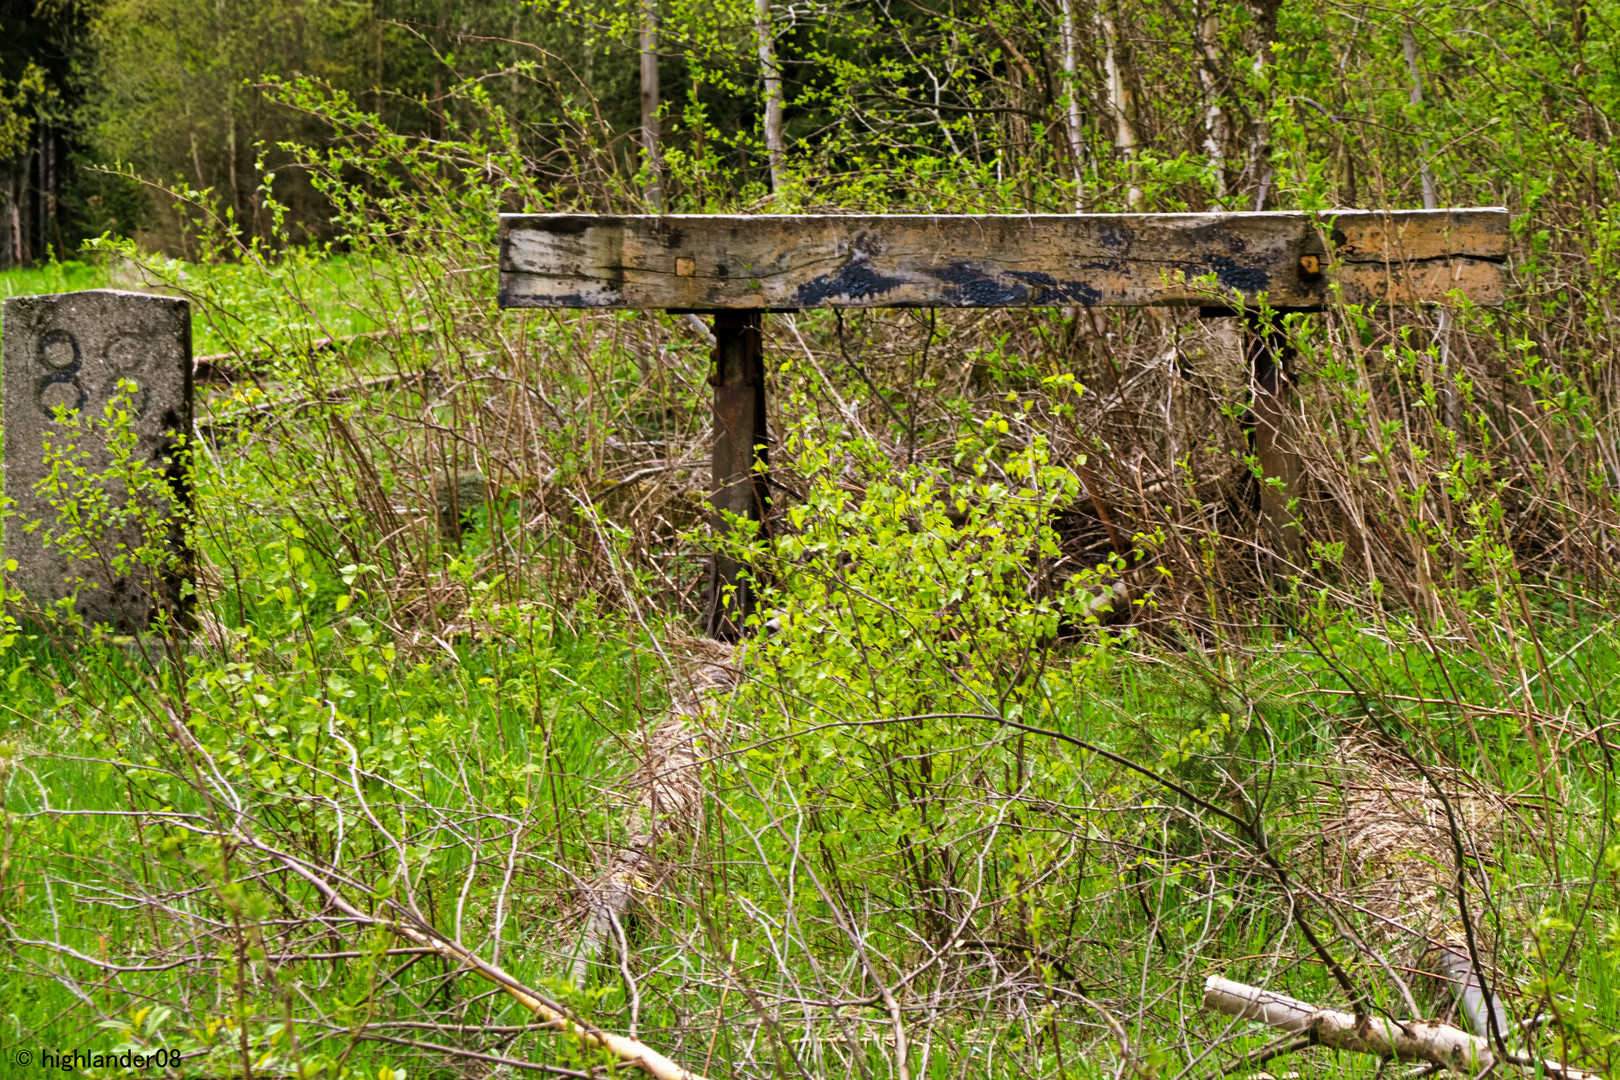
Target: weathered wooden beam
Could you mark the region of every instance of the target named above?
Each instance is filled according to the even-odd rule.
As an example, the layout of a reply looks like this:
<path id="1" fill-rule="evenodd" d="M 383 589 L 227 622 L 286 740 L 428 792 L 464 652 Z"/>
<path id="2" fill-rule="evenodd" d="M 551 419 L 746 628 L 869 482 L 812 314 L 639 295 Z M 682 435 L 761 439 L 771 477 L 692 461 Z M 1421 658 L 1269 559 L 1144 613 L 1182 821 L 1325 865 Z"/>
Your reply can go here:
<path id="1" fill-rule="evenodd" d="M 1454 291 L 1485 307 L 1502 302 L 1510 215 L 1501 208 L 1432 210 L 1103 215 L 501 215 L 499 301 L 502 307 L 767 311 L 827 307 L 985 307 L 1206 305 L 1264 294 L 1274 308 L 1315 308 L 1324 304 L 1335 281 L 1351 303 L 1446 302 Z"/>

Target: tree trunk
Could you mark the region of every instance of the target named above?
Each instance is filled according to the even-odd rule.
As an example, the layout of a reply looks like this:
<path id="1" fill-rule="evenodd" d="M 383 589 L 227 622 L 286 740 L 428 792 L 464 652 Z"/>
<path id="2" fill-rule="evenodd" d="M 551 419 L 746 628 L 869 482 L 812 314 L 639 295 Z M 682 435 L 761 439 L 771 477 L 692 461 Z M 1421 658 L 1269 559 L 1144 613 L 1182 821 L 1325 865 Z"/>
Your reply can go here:
<path id="1" fill-rule="evenodd" d="M 1199 76 L 1204 98 L 1204 147 L 1215 187 L 1215 198 L 1222 201 L 1228 193 L 1229 187 L 1226 174 L 1229 131 L 1218 75 L 1220 22 L 1218 15 L 1211 6 L 1206 11 L 1199 24 L 1198 39 L 1200 56 Z"/>
<path id="2" fill-rule="evenodd" d="M 764 95 L 764 135 L 769 161 L 772 192 L 781 192 L 784 182 L 785 154 L 783 128 L 783 93 L 772 28 L 770 0 L 756 0 L 755 13 L 755 33 L 760 61 Z"/>
<path id="3" fill-rule="evenodd" d="M 372 87 L 371 97 L 373 111 L 380 115 L 382 107 L 383 84 L 384 80 L 382 4 L 382 0 L 371 0 L 368 25 L 370 71 Z"/>
<path id="4" fill-rule="evenodd" d="M 1436 341 L 1441 378 L 1442 418 L 1448 427 L 1456 429 L 1460 422 L 1460 406 L 1450 362 L 1449 347 L 1451 313 L 1449 308 L 1443 306 L 1439 308 Z M 1416 111 L 1421 111 L 1424 105 L 1424 90 L 1416 40 L 1409 24 L 1403 35 L 1403 50 L 1412 80 L 1408 98 Z M 1424 209 L 1431 210 L 1438 208 L 1439 204 L 1434 175 L 1430 159 L 1430 145 L 1427 138 L 1421 138 L 1419 145 L 1420 158 L 1419 171 Z"/>
<path id="5" fill-rule="evenodd" d="M 1421 112 L 1424 102 L 1423 84 L 1415 37 L 1409 26 L 1403 35 L 1403 50 L 1412 81 L 1408 97 L 1415 110 Z M 1425 137 L 1420 142 L 1420 179 L 1424 209 L 1435 209 L 1438 205 L 1434 176 L 1429 159 L 1429 142 Z"/>
<path id="6" fill-rule="evenodd" d="M 1126 164 L 1128 180 L 1126 203 L 1128 208 L 1135 209 L 1141 203 L 1143 194 L 1136 182 L 1135 169 L 1138 141 L 1134 95 L 1130 85 L 1129 58 L 1125 45 L 1121 40 L 1112 12 L 1099 7 L 1097 17 L 1105 52 L 1105 75 L 1108 86 L 1108 106 L 1115 122 L 1115 144 Z"/>
<path id="7" fill-rule="evenodd" d="M 1206 979 L 1203 1005 L 1206 1009 L 1262 1024 L 1310 1039 L 1313 1043 L 1341 1051 L 1364 1053 L 1406 1062 L 1421 1061 L 1466 1074 L 1480 1075 L 1497 1062 L 1486 1041 L 1452 1026 L 1430 1022 L 1409 1020 L 1399 1023 L 1384 1017 L 1358 1017 L 1350 1013 L 1317 1007 L 1286 996 L 1212 975 Z"/>
<path id="8" fill-rule="evenodd" d="M 238 152 L 237 143 L 235 103 L 234 94 L 227 100 L 228 120 L 227 152 L 228 156 L 228 181 L 230 188 L 230 203 L 237 229 L 241 229 L 241 209 L 239 199 L 240 190 L 237 171 L 237 160 Z"/>
<path id="9" fill-rule="evenodd" d="M 643 0 L 640 31 L 640 71 L 641 135 L 646 167 L 650 177 L 646 189 L 646 200 L 654 211 L 663 211 L 659 119 L 660 95 L 658 61 L 658 19 L 657 0 Z"/>
<path id="10" fill-rule="evenodd" d="M 19 265 L 26 266 L 32 263 L 34 252 L 32 231 L 34 218 L 31 205 L 25 205 L 29 197 L 29 189 L 34 183 L 36 156 L 31 150 L 25 157 L 18 191 L 20 212 L 18 216 L 19 226 Z"/>
<path id="11" fill-rule="evenodd" d="M 23 186 L 20 176 L 14 172 L 10 178 L 8 190 L 7 219 L 9 233 L 7 254 L 12 268 L 18 268 L 26 265 L 27 259 L 21 205 Z"/>
<path id="12" fill-rule="evenodd" d="M 1253 178 L 1254 199 L 1252 209 L 1258 211 L 1266 210 L 1273 179 L 1273 171 L 1269 160 L 1270 152 L 1269 127 L 1269 90 L 1266 97 L 1254 106 L 1255 121 L 1250 137 L 1248 172 Z M 1253 30 L 1250 42 L 1254 80 L 1257 87 L 1266 76 L 1266 69 L 1270 66 L 1272 43 L 1275 36 L 1280 0 L 1250 0 L 1250 16 Z"/>
<path id="13" fill-rule="evenodd" d="M 1065 92 L 1067 129 L 1076 185 L 1074 204 L 1076 213 L 1084 213 L 1084 132 L 1079 90 L 1078 29 L 1074 9 L 1075 0 L 1061 0 L 1063 67 L 1066 78 Z"/>
<path id="14" fill-rule="evenodd" d="M 56 233 L 55 195 L 58 182 L 54 141 L 48 117 L 42 116 L 40 127 L 41 167 L 40 214 L 40 246 L 49 251 L 53 250 L 52 241 Z M 54 246 L 54 257 L 66 257 L 58 241 Z"/>

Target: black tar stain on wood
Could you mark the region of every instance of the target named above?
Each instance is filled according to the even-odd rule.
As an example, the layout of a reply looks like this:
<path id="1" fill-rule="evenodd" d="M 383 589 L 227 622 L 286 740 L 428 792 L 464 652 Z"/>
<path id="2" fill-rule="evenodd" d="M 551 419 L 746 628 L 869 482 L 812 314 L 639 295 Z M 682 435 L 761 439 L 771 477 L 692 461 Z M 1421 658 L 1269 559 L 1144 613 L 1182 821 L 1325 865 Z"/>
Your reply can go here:
<path id="1" fill-rule="evenodd" d="M 1102 292 L 1084 281 L 1060 281 L 1043 272 L 1009 271 L 1004 275 L 1015 283 L 1004 282 L 969 263 L 955 262 L 944 268 L 930 271 L 931 276 L 953 287 L 948 300 L 949 306 L 966 307 L 991 307 L 1036 306 L 1047 304 L 1074 303 L 1090 306 L 1101 301 Z"/>
<path id="2" fill-rule="evenodd" d="M 847 297 L 852 300 L 859 300 L 889 292 L 904 284 L 902 279 L 881 274 L 864 260 L 850 262 L 835 275 L 821 275 L 802 285 L 796 290 L 795 297 L 799 307 L 813 307 L 838 297 Z"/>
<path id="3" fill-rule="evenodd" d="M 1099 243 L 1108 249 L 1118 251 L 1122 254 L 1128 253 L 1135 240 L 1134 230 L 1123 226 L 1105 226 L 1099 230 L 1097 237 Z"/>
<path id="4" fill-rule="evenodd" d="M 617 219 L 605 216 L 599 217 L 580 215 L 573 215 L 565 217 L 546 218 L 529 227 L 555 235 L 580 235 L 593 226 L 604 226 L 617 223 Z"/>
<path id="5" fill-rule="evenodd" d="M 968 262 L 954 262 L 945 267 L 928 271 L 930 276 L 953 287 L 950 297 L 952 306 L 976 307 L 1014 306 L 1028 303 L 1029 291 L 1023 284 L 1004 284 Z"/>
<path id="6" fill-rule="evenodd" d="M 1011 271 L 1008 275 L 1039 287 L 1034 303 L 1050 303 L 1060 301 L 1079 304 L 1089 307 L 1098 304 L 1103 298 L 1102 292 L 1084 281 L 1059 282 L 1050 275 L 1040 272 Z"/>
<path id="7" fill-rule="evenodd" d="M 576 293 L 557 295 L 524 293 L 520 294 L 503 289 L 498 292 L 497 305 L 502 308 L 562 308 L 591 309 L 618 306 L 614 303 L 601 300 L 587 300 L 582 294 Z"/>
<path id="8" fill-rule="evenodd" d="M 1266 270 L 1253 266 L 1244 266 L 1227 257 L 1214 257 L 1208 260 L 1207 268 L 1188 268 L 1189 278 L 1213 272 L 1220 284 L 1243 293 L 1255 293 L 1268 289 L 1271 277 Z"/>

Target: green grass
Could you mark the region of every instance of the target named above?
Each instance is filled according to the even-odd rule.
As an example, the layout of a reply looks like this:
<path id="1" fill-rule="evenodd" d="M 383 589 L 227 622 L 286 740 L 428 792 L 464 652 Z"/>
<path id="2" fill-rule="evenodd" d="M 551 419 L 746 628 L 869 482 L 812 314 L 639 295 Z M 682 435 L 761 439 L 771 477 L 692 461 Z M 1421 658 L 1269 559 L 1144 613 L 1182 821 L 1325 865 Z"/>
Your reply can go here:
<path id="1" fill-rule="evenodd" d="M 104 288 L 110 287 L 110 275 L 104 266 L 76 261 L 50 262 L 37 267 L 0 271 L 0 297 L 6 298 Z"/>
<path id="2" fill-rule="evenodd" d="M 261 335 L 272 348 L 293 317 L 306 326 L 310 337 L 341 337 L 371 332 L 383 328 L 368 312 L 375 310 L 374 298 L 365 299 L 372 290 L 386 289 L 391 279 L 385 270 L 345 256 L 300 257 L 295 253 L 276 277 L 267 277 L 259 267 L 225 264 L 209 266 L 157 259 L 174 284 L 161 291 L 195 292 L 210 302 L 194 310 L 194 355 L 205 356 L 229 351 L 234 344 L 255 345 L 254 338 Z M 37 267 L 0 271 L 0 299 L 104 288 L 143 290 L 139 275 L 131 271 L 114 275 L 106 259 L 94 262 L 76 261 L 51 262 Z M 260 317 L 239 323 L 236 316 L 246 311 Z"/>

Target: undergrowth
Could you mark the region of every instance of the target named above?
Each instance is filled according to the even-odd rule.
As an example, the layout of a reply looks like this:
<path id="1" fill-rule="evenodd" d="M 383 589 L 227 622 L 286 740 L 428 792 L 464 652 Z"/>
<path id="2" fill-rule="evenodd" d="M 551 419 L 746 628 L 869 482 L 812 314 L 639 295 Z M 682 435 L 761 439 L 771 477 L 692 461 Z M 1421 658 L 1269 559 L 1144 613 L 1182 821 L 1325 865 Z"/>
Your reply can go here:
<path id="1" fill-rule="evenodd" d="M 1513 201 L 1513 295 L 1500 311 L 1347 307 L 1273 320 L 1293 351 L 1286 441 L 1302 468 L 1283 523 L 1264 517 L 1240 325 L 1178 311 L 802 312 L 769 316 L 771 541 L 709 538 L 708 346 L 689 319 L 662 313 L 502 313 L 493 305 L 495 214 L 502 209 L 639 209 L 646 176 L 625 168 L 600 120 L 567 95 L 540 132 L 504 111 L 481 76 L 452 86 L 434 139 L 391 132 L 355 101 L 304 81 L 266 91 L 331 127 L 329 142 L 287 149 L 332 208 L 333 244 L 298 248 L 265 176 L 262 213 L 281 233 L 247 239 L 214 193 L 170 185 L 198 259 L 186 264 L 114 240 L 6 286 L 17 292 L 118 281 L 188 296 L 208 367 L 190 447 L 196 510 L 181 522 L 195 556 L 195 587 L 160 635 L 85 637 L 13 596 L 0 659 L 4 810 L 0 883 L 6 1049 L 172 1048 L 186 1076 L 602 1075 L 609 1059 L 473 975 L 492 964 L 581 1024 L 624 1033 L 706 1075 L 1212 1077 L 1276 1035 L 1200 1009 L 1212 973 L 1363 1015 L 1460 1022 L 1435 958 L 1460 951 L 1506 1009 L 1497 1047 L 1604 1073 L 1620 1021 L 1620 860 L 1612 740 L 1617 654 L 1612 359 L 1604 312 L 1617 274 L 1611 214 L 1530 175 L 1549 143 L 1477 115 L 1517 105 L 1455 94 L 1443 183 Z M 831 132 L 775 192 L 720 151 L 666 157 L 668 191 L 677 208 L 1008 210 L 1073 206 L 1076 171 L 1010 104 L 908 121 L 851 44 L 819 90 Z M 1417 108 L 1386 99 L 1390 54 L 1353 73 L 1377 91 L 1356 134 L 1313 126 L 1319 39 L 1349 13 L 1287 11 L 1290 38 L 1236 90 L 1260 134 L 1245 171 L 1151 150 L 1083 158 L 1090 209 L 1243 205 L 1257 183 L 1292 207 L 1408 203 L 1410 137 L 1379 132 Z M 763 600 L 747 639 L 721 663 L 693 641 L 716 543 L 748 568 Z M 567 977 L 604 880 L 635 896 L 580 986 Z M 693 750 L 702 812 L 659 811 L 671 725 Z M 1382 1075 L 1375 1060 L 1289 1044 L 1315 1072 Z M 727 667 L 739 686 L 679 713 L 701 665 Z M 1590 126 L 1563 143 L 1595 190 L 1605 144 Z M 537 61 L 500 75 L 554 89 L 557 72 Z M 1433 31 L 1458 51 L 1477 34 L 1446 23 Z M 1009 148 L 994 159 L 961 148 L 981 136 Z M 1034 82 L 1001 87 L 1027 113 Z"/>

